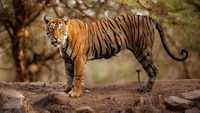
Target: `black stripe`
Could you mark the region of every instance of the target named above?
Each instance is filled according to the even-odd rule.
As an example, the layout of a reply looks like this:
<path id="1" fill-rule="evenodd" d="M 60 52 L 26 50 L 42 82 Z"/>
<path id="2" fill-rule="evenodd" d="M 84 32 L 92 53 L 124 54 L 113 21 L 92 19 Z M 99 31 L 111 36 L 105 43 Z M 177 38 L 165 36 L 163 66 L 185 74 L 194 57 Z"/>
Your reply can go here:
<path id="1" fill-rule="evenodd" d="M 95 53 L 95 58 L 98 58 L 98 52 L 95 46 L 94 51 L 95 51 L 94 55 Z"/>
<path id="2" fill-rule="evenodd" d="M 79 52 L 81 45 L 82 44 L 80 44 L 76 55 L 74 56 L 73 61 L 75 60 Z"/>
<path id="3" fill-rule="evenodd" d="M 95 32 L 92 24 L 91 25 L 92 37 L 92 48 L 91 53 L 92 51 L 92 56 L 94 55 L 96 57 L 96 55 L 93 54 L 96 54 L 95 52 L 98 52 L 94 50 L 96 50 L 95 43 L 95 39 L 94 41 L 95 36 Z"/>
<path id="4" fill-rule="evenodd" d="M 98 32 L 96 34 L 97 37 L 96 37 L 98 41 L 100 52 L 98 55 L 99 55 L 98 57 L 99 59 L 102 55 L 102 45 L 101 38 L 103 38 L 98 36 L 102 33 Z M 100 31 L 98 24 L 99 23 L 95 23 L 97 27 L 97 30 Z"/>
<path id="5" fill-rule="evenodd" d="M 126 20 L 127 18 L 128 20 L 128 15 L 126 15 L 126 18 L 123 14 L 123 20 L 125 23 L 127 27 L 127 28 L 131 29 L 129 26 L 129 24 L 132 24 L 130 23 L 128 24 Z"/>
<path id="6" fill-rule="evenodd" d="M 90 30 L 88 30 L 88 34 L 89 34 L 88 36 L 85 40 L 89 41 L 88 42 L 88 48 L 86 54 L 87 57 L 89 53 L 90 51 L 90 47 L 91 49 L 90 44 L 91 43 L 92 43 L 90 39 L 91 37 L 89 35 L 91 35 Z M 85 26 L 85 23 L 84 24 Z"/>
<path id="7" fill-rule="evenodd" d="M 115 49 L 113 47 L 112 49 L 112 44 L 110 42 L 111 51 L 110 55 L 113 55 L 115 53 Z"/>
<path id="8" fill-rule="evenodd" d="M 109 39 L 110 43 L 112 43 L 111 37 L 108 35 L 107 31 L 103 26 L 102 28 L 104 29 L 102 29 L 104 33 L 104 35 L 105 33 L 108 39 Z M 109 27 L 106 23 L 108 22 L 104 22 L 104 21 L 102 22 L 106 25 L 107 29 Z"/>
<path id="9" fill-rule="evenodd" d="M 128 46 L 128 44 L 126 38 L 127 40 L 128 36 L 126 30 L 123 26 L 123 25 L 120 24 L 119 26 L 118 23 L 119 25 L 118 21 L 114 20 L 115 22 L 119 27 L 120 31 L 122 27 L 122 30 L 124 33 L 126 37 L 123 38 L 124 37 L 120 37 L 119 35 L 120 41 L 122 42 L 121 39 L 122 38 L 125 40 L 125 44 L 127 48 Z M 118 17 L 119 21 L 122 21 L 119 19 Z M 123 43 L 120 44 L 122 44 L 121 47 L 123 44 Z M 123 19 L 123 21 L 124 21 L 124 20 Z"/>
<path id="10" fill-rule="evenodd" d="M 114 35 L 115 42 L 117 46 L 116 50 L 117 49 L 116 53 L 117 52 L 119 52 L 121 48 L 120 44 L 118 42 L 117 37 L 121 38 L 119 36 L 115 31 L 115 29 L 116 29 L 118 28 L 113 29 L 111 28 L 113 32 L 113 37 Z M 110 23 L 112 23 L 111 20 Z M 117 23 L 117 25 L 118 25 L 118 24 Z"/>
<path id="11" fill-rule="evenodd" d="M 141 40 L 141 45 L 139 49 L 139 52 L 143 52 L 143 48 L 145 44 L 146 45 L 143 37 Z"/>
<path id="12" fill-rule="evenodd" d="M 153 43 L 153 40 L 151 36 L 153 36 L 154 33 L 153 32 L 149 32 L 151 33 L 150 40 L 151 38 L 151 43 Z M 153 19 L 150 17 L 150 23 L 151 27 L 153 27 L 152 24 Z"/>
<path id="13" fill-rule="evenodd" d="M 98 55 L 101 55 L 97 57 L 101 57 L 102 53 L 102 45 L 98 35 L 97 33 L 97 37 L 100 48 L 100 54 Z"/>
<path id="14" fill-rule="evenodd" d="M 110 43 L 111 51 L 110 55 L 113 55 L 115 52 L 115 48 L 112 47 L 113 43 L 116 43 L 115 42 L 116 41 L 113 42 L 112 39 L 111 38 L 113 38 L 114 37 L 114 33 L 112 37 L 111 35 L 111 37 L 108 35 L 110 37 L 110 39 L 112 42 Z M 114 27 L 110 21 L 111 20 L 107 20 L 108 24 L 108 26 L 111 30 L 112 31 L 113 31 L 113 27 Z M 109 23 L 110 23 L 110 24 L 109 25 Z M 116 45 L 117 45 L 118 44 L 116 44 Z"/>
<path id="15" fill-rule="evenodd" d="M 126 47 L 128 47 L 128 44 L 127 39 L 129 38 L 126 31 L 128 29 L 124 29 L 122 25 L 122 29 L 126 37 L 122 38 L 126 41 L 125 42 Z"/>
<path id="16" fill-rule="evenodd" d="M 91 44 L 90 49 L 88 53 L 89 54 L 93 54 L 89 52 L 93 52 L 93 48 L 94 42 L 93 40 L 94 36 L 93 38 L 92 25 L 90 23 L 88 27 L 89 28 L 90 34 L 87 36 L 90 37 Z"/>
<path id="17" fill-rule="evenodd" d="M 119 29 L 120 29 L 120 27 L 118 21 L 115 19 L 113 19 L 113 20 Z M 117 29 L 117 28 L 116 27 L 116 29 Z"/>
<path id="18" fill-rule="evenodd" d="M 81 88 L 75 83 L 74 82 L 75 87 Z"/>
<path id="19" fill-rule="evenodd" d="M 146 20 L 146 16 L 143 16 L 143 31 L 144 29 L 143 33 L 144 37 L 143 35 L 144 38 L 143 39 L 144 43 L 143 41 L 143 46 L 142 50 L 144 50 L 147 46 L 148 41 L 147 43 L 148 40 L 146 39 L 148 39 L 147 30 L 147 25 L 146 27 L 147 23 Z"/>
<path id="20" fill-rule="evenodd" d="M 105 34 L 103 32 L 102 26 L 103 28 L 102 23 L 99 22 L 97 25 L 99 26 L 97 26 L 100 32 L 99 33 L 101 40 L 100 39 L 101 45 L 103 45 L 101 44 L 105 45 L 104 42 L 105 44 Z M 102 48 L 101 57 L 103 54 L 106 54 L 102 52 L 105 52 L 103 50 L 107 48 L 107 44 L 106 44 L 106 48 L 103 48 L 105 46 L 101 46 Z"/>
<path id="21" fill-rule="evenodd" d="M 142 52 L 138 58 L 137 58 L 140 63 L 141 63 L 145 60 L 146 60 L 147 57 L 148 56 L 143 53 Z M 140 58 L 141 57 L 143 58 Z"/>
<path id="22" fill-rule="evenodd" d="M 114 29 L 115 27 L 111 21 L 109 20 L 106 21 L 110 23 L 108 24 L 111 29 L 110 24 Z M 113 29 L 112 28 L 112 30 L 113 30 Z"/>
<path id="23" fill-rule="evenodd" d="M 140 16 L 138 16 L 138 39 L 140 36 L 139 37 L 140 34 Z"/>
<path id="24" fill-rule="evenodd" d="M 77 22 L 79 27 L 80 29 L 81 27 L 81 26 L 80 22 Z"/>
<path id="25" fill-rule="evenodd" d="M 106 39 L 104 39 L 105 45 L 106 43 L 106 49 L 105 47 L 106 51 L 106 53 L 107 55 L 107 51 L 111 50 L 110 49 L 109 45 Z"/>
<path id="26" fill-rule="evenodd" d="M 95 30 L 94 26 L 92 24 L 92 29 L 94 34 L 93 39 L 93 43 L 94 47 L 93 50 L 94 48 L 94 53 L 93 53 L 96 59 L 97 57 L 98 59 L 98 51 L 96 46 L 98 45 L 94 42 L 96 42 L 94 38 L 98 38 L 98 37 Z"/>
<path id="27" fill-rule="evenodd" d="M 105 53 L 104 58 L 109 58 L 111 56 L 109 51 L 110 50 L 106 49 L 106 55 Z"/>
<path id="28" fill-rule="evenodd" d="M 136 37 L 138 31 L 136 32 L 136 24 L 138 23 L 136 22 L 135 16 L 133 16 L 134 18 L 133 18 L 134 23 L 133 23 L 134 25 L 133 25 L 133 28 L 134 28 L 133 30 L 135 31 L 133 33 L 134 33 L 134 38 L 133 38 L 134 40 L 133 40 L 133 43 L 135 46 L 133 47 L 133 51 L 135 51 L 136 48 L 136 38 L 137 38 L 137 36 Z M 135 48 L 134 47 L 135 47 Z M 135 53 L 135 52 L 134 52 Z"/>
<path id="29" fill-rule="evenodd" d="M 102 30 L 99 28 L 99 24 L 97 23 L 96 22 L 97 28 L 99 31 L 97 34 L 97 38 L 100 46 L 100 56 L 99 57 L 103 56 L 102 55 L 102 50 L 105 48 L 102 47 L 102 43 L 101 39 L 103 39 L 103 36 L 101 34 L 102 34 Z M 99 36 L 100 35 L 100 38 Z"/>
<path id="30" fill-rule="evenodd" d="M 106 27 L 107 28 L 108 28 L 107 21 L 102 21 L 102 24 L 103 22 Z"/>
<path id="31" fill-rule="evenodd" d="M 135 52 L 138 57 L 139 54 L 138 53 L 140 50 L 141 52 L 140 47 L 141 38 L 139 38 L 137 42 L 137 45 L 136 52 Z"/>
<path id="32" fill-rule="evenodd" d="M 140 45 L 137 52 L 136 53 L 136 54 L 141 51 L 142 52 L 143 51 L 144 43 L 144 37 L 145 39 L 144 33 L 145 35 L 144 30 L 145 30 L 144 25 L 144 17 L 142 15 L 142 24 L 141 22 L 142 27 L 141 25 L 143 31 L 142 36 L 142 38 L 140 35 L 140 40 L 139 45 Z M 138 55 L 139 55 L 139 54 L 138 53 Z"/>
<path id="33" fill-rule="evenodd" d="M 130 35 L 127 35 L 131 37 L 127 37 L 128 42 L 131 42 L 132 37 L 131 36 L 132 32 L 131 34 L 132 30 L 132 27 L 131 27 L 128 25 L 132 23 L 127 24 L 129 23 L 127 23 L 128 15 L 126 16 L 123 15 L 123 19 L 126 25 L 127 29 L 127 30 L 129 34 Z M 129 20 L 128 19 L 128 21 L 129 21 Z M 130 44 L 129 43 L 129 45 L 130 45 Z M 127 46 L 127 45 L 126 44 L 126 46 Z"/>
<path id="34" fill-rule="evenodd" d="M 123 45 L 122 38 L 123 37 L 119 37 L 119 40 L 121 45 L 119 46 L 121 46 L 120 48 L 120 50 Z"/>
<path id="35" fill-rule="evenodd" d="M 130 24 L 130 28 L 129 26 L 130 32 L 130 39 L 132 39 L 132 45 L 131 45 L 133 48 L 134 44 L 134 39 L 133 32 L 134 34 L 133 30 L 134 26 L 132 22 L 133 22 L 132 18 L 133 19 L 129 14 L 128 17 L 127 17 Z M 131 19 L 130 20 L 130 18 L 131 18 Z"/>
<path id="36" fill-rule="evenodd" d="M 86 30 L 86 24 L 87 23 L 83 22 L 84 27 Z"/>
<path id="37" fill-rule="evenodd" d="M 138 24 L 137 22 L 138 26 L 137 25 L 138 29 L 138 34 L 137 39 L 138 39 L 136 43 L 137 43 L 136 46 L 136 52 L 135 52 L 138 57 L 138 53 L 137 55 L 139 48 L 140 47 L 138 47 L 140 43 L 140 16 L 136 16 L 138 17 Z"/>
<path id="38" fill-rule="evenodd" d="M 61 48 L 61 52 L 66 52 L 68 48 L 69 44 L 65 44 L 67 45 L 63 48 Z M 68 41 L 67 40 L 67 42 L 68 42 Z"/>
<path id="39" fill-rule="evenodd" d="M 105 36 L 104 42 L 106 43 L 106 50 L 106 54 L 110 53 L 108 52 L 107 51 L 111 51 L 111 46 L 110 48 L 109 43 L 112 43 L 112 39 L 111 41 L 109 34 L 108 36 L 106 29 L 108 28 L 105 29 L 103 25 L 102 26 L 102 30 Z M 103 24 L 105 24 L 107 26 L 105 22 L 103 21 L 102 25 Z M 109 42 L 108 43 L 108 41 L 109 41 Z"/>
<path id="40" fill-rule="evenodd" d="M 150 68 L 150 64 L 148 64 L 144 67 L 143 65 L 143 69 L 146 70 L 149 66 Z"/>
<path id="41" fill-rule="evenodd" d="M 127 16 L 128 22 L 127 24 L 128 24 L 128 28 L 130 29 L 130 34 L 132 39 L 133 38 L 133 34 L 132 34 L 132 27 L 133 27 L 133 25 L 132 22 L 130 18 L 132 18 L 130 17 L 130 18 L 129 17 L 130 15 Z M 128 23 L 130 23 L 128 24 Z M 130 25 L 129 24 L 130 24 Z"/>

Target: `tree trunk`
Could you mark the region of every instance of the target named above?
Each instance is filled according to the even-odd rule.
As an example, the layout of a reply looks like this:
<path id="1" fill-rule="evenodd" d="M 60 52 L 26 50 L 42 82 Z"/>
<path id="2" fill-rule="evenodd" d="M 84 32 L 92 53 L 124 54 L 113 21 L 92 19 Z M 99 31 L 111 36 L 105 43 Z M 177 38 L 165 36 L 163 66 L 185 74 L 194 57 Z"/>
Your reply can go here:
<path id="1" fill-rule="evenodd" d="M 12 38 L 12 50 L 13 56 L 15 63 L 17 75 L 17 79 L 16 80 L 21 82 L 23 81 L 27 81 L 28 74 L 26 70 L 25 60 L 25 56 L 24 49 L 25 49 L 24 44 L 24 40 L 25 36 L 24 33 L 25 29 L 24 25 L 26 18 L 26 11 L 25 6 L 22 0 L 14 0 L 12 1 L 15 13 L 15 21 L 14 28 L 13 32 L 14 34 Z"/>

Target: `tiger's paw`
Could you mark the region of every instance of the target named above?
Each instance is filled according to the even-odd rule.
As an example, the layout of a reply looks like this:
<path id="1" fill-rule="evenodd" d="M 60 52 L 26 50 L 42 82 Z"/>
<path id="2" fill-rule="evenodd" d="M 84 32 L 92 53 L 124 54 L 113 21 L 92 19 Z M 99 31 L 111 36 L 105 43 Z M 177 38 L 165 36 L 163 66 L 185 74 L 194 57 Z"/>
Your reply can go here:
<path id="1" fill-rule="evenodd" d="M 144 93 L 152 91 L 151 90 L 151 88 L 147 86 L 143 86 L 143 87 L 137 89 L 138 94 L 139 93 Z"/>
<path id="2" fill-rule="evenodd" d="M 77 97 L 81 96 L 82 93 L 80 89 L 71 88 L 73 89 L 67 93 L 70 95 L 68 96 L 73 97 Z"/>
<path id="3" fill-rule="evenodd" d="M 65 91 L 67 93 L 69 93 L 72 89 L 72 87 L 67 87 Z"/>

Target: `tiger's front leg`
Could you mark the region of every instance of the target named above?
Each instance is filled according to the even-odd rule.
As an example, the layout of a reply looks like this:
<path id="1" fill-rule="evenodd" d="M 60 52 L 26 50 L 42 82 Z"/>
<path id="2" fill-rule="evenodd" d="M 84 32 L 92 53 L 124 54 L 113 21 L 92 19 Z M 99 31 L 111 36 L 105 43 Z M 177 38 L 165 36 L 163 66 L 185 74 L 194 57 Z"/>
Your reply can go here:
<path id="1" fill-rule="evenodd" d="M 67 86 L 66 91 L 68 94 L 69 90 L 70 92 L 73 86 L 73 82 L 74 72 L 74 63 L 72 62 L 65 62 L 65 66 L 67 73 Z"/>
<path id="2" fill-rule="evenodd" d="M 70 92 L 68 93 L 70 97 L 79 97 L 82 93 L 82 88 L 83 82 L 85 71 L 85 63 L 84 58 L 80 57 L 77 57 L 74 62 L 74 73 L 73 82 L 73 86 L 71 90 L 72 91 L 68 91 Z"/>

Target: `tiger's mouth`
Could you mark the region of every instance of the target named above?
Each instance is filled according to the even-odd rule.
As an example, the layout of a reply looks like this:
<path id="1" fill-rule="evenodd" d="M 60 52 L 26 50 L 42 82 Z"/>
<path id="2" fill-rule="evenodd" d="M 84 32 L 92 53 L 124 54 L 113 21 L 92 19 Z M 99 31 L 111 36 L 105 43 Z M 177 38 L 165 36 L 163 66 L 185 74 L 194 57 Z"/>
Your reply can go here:
<path id="1" fill-rule="evenodd" d="M 52 45 L 56 47 L 59 45 L 55 42 L 51 42 L 51 46 Z"/>
<path id="2" fill-rule="evenodd" d="M 62 45 L 60 44 L 62 43 L 57 40 L 53 40 L 55 41 L 51 41 L 51 44 L 56 47 L 59 45 Z"/>

